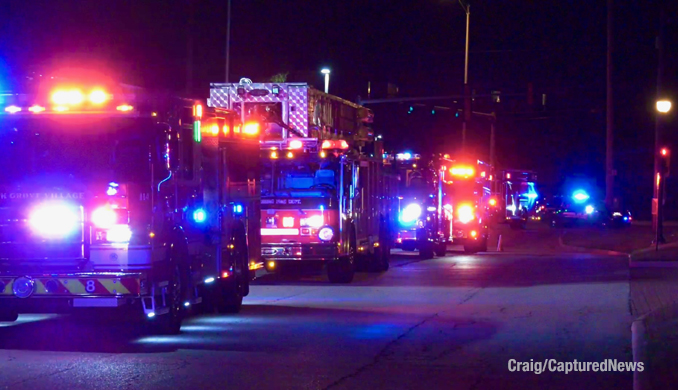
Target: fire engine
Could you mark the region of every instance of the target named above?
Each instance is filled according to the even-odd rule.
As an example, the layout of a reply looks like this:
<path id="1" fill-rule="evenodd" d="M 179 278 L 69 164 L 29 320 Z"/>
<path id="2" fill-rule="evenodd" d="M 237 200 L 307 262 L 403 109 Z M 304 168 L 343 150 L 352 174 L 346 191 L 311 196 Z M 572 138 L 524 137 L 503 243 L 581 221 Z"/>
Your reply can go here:
<path id="1" fill-rule="evenodd" d="M 332 95 L 326 94 L 303 83 L 253 83 L 245 78 L 239 83 L 212 84 L 209 105 L 236 111 L 246 128 L 261 128 L 262 193 L 261 216 L 262 254 L 267 271 L 274 272 L 291 265 L 326 266 L 329 280 L 333 283 L 348 283 L 352 281 L 356 267 L 379 271 L 388 270 L 390 253 L 390 235 L 388 222 L 391 217 L 388 176 L 384 174 L 381 158 L 383 150 L 382 142 L 375 138 L 369 126 L 374 116 L 370 110 Z"/>
<path id="2" fill-rule="evenodd" d="M 501 174 L 499 181 L 499 195 L 502 201 L 505 220 L 509 223 L 512 228 L 524 228 L 529 217 L 529 214 L 534 211 L 538 196 L 536 189 L 536 173 L 532 171 L 516 170 L 504 170 Z"/>
<path id="3" fill-rule="evenodd" d="M 452 243 L 456 245 L 463 245 L 465 252 L 470 253 L 487 251 L 489 211 L 493 201 L 490 178 L 491 166 L 479 160 L 474 161 L 464 160 L 453 160 L 447 155 L 438 160 L 443 174 L 442 208 L 450 225 Z"/>
<path id="4" fill-rule="evenodd" d="M 178 333 L 183 318 L 198 304 L 224 312 L 237 312 L 249 290 L 250 262 L 260 262 L 258 162 L 259 140 L 241 131 L 238 117 L 231 112 L 208 109 L 201 103 L 92 77 L 73 79 L 37 77 L 22 90 L 0 96 L 0 163 L 3 167 L 0 173 L 0 320 L 15 321 L 19 313 L 70 311 L 85 308 L 124 310 L 157 333 Z"/>
<path id="5" fill-rule="evenodd" d="M 449 239 L 449 222 L 442 211 L 441 198 L 442 183 L 439 169 L 437 169 L 432 159 L 425 159 L 420 155 L 406 152 L 393 155 L 384 155 L 385 166 L 392 165 L 394 170 L 398 175 L 398 217 L 396 225 L 397 234 L 395 246 L 406 251 L 418 250 L 421 258 L 428 259 L 433 258 L 434 254 L 441 256 L 445 256 Z"/>

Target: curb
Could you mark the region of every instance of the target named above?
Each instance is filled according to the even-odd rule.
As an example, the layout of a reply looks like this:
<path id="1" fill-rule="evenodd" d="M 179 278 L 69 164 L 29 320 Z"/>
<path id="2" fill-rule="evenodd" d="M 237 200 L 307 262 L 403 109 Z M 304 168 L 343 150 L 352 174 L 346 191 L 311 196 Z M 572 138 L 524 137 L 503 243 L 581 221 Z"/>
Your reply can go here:
<path id="1" fill-rule="evenodd" d="M 642 261 L 634 260 L 634 258 L 641 254 L 650 252 L 654 252 L 657 248 L 655 246 L 651 246 L 646 248 L 640 249 L 628 254 L 629 260 L 629 266 L 635 268 L 641 268 L 645 267 L 650 268 L 678 268 L 678 260 L 674 261 Z M 678 248 L 678 242 L 671 242 L 673 243 L 664 244 L 659 247 L 659 252 L 664 248 L 672 249 L 673 248 Z"/>
<path id="2" fill-rule="evenodd" d="M 610 256 L 628 256 L 628 254 L 621 252 L 609 250 L 593 249 L 583 247 L 573 246 L 567 245 L 563 243 L 563 238 L 564 234 L 561 234 L 558 238 L 558 242 L 560 247 L 565 249 L 569 249 L 579 253 L 585 253 L 597 255 Z"/>

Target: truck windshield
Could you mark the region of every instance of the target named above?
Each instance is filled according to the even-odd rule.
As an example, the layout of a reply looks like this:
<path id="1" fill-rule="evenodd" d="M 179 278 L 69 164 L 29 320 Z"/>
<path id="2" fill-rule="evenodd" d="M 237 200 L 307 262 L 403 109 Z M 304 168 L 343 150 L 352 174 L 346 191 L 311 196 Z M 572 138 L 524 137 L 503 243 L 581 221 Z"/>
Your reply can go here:
<path id="1" fill-rule="evenodd" d="M 3 168 L 0 172 L 0 181 L 7 183 L 33 176 L 46 175 L 68 178 L 80 181 L 87 181 L 99 179 L 125 181 L 143 180 L 148 169 L 149 143 L 138 138 L 137 134 L 143 134 L 140 119 L 132 118 L 81 119 L 63 116 L 59 118 L 37 117 L 28 118 L 14 117 L 0 118 L 0 163 Z"/>
<path id="2" fill-rule="evenodd" d="M 270 160 L 264 163 L 262 175 L 262 195 L 282 195 L 289 194 L 293 192 L 303 194 L 310 196 L 314 193 L 320 194 L 336 190 L 338 181 L 340 164 L 334 161 L 328 160 L 315 161 L 307 159 L 302 159 L 298 160 Z"/>

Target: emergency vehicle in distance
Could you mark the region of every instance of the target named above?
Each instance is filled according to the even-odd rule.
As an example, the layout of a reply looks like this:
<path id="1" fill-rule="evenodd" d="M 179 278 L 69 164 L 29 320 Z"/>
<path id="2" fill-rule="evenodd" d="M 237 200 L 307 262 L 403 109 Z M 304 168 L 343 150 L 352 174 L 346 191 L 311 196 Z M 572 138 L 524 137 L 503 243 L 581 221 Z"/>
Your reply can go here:
<path id="1" fill-rule="evenodd" d="M 250 261 L 260 261 L 259 232 L 258 139 L 242 131 L 237 117 L 230 112 L 205 109 L 201 103 L 148 91 L 90 75 L 74 79 L 36 76 L 19 91 L 1 96 L 0 127 L 0 230 L 0 321 L 15 321 L 19 312 L 58 312 L 89 308 L 127 309 L 131 319 L 136 317 L 157 333 L 178 333 L 183 318 L 196 303 L 225 312 L 239 312 L 243 297 L 249 293 Z"/>
<path id="2" fill-rule="evenodd" d="M 445 256 L 449 239 L 449 223 L 446 219 L 442 209 L 441 199 L 442 183 L 440 179 L 440 171 L 434 164 L 433 160 L 422 158 L 420 154 L 404 153 L 399 153 L 395 155 L 384 155 L 384 164 L 391 167 L 398 176 L 398 216 L 395 229 L 397 233 L 395 247 L 408 251 L 418 250 L 421 258 L 428 259 L 433 258 L 434 254 L 440 256 Z"/>
<path id="3" fill-rule="evenodd" d="M 443 188 L 442 203 L 446 217 L 451 223 L 451 233 L 453 245 L 463 245 L 465 252 L 472 253 L 487 251 L 489 212 L 489 207 L 492 202 L 490 175 L 491 167 L 479 160 L 472 161 L 467 159 L 459 160 L 450 159 L 448 154 L 439 159 L 438 163 L 443 173 Z"/>
<path id="4" fill-rule="evenodd" d="M 253 83 L 245 78 L 239 83 L 212 83 L 209 105 L 236 111 L 246 127 L 257 127 L 261 128 L 262 190 L 261 230 L 262 236 L 262 255 L 267 270 L 273 272 L 288 265 L 327 266 L 327 276 L 332 283 L 348 283 L 352 281 L 356 267 L 384 271 L 389 268 L 390 244 L 389 220 L 391 212 L 390 177 L 384 174 L 381 157 L 383 152 L 382 141 L 377 141 L 368 125 L 374 119 L 371 110 L 334 96 L 319 91 L 304 83 Z"/>
<path id="5" fill-rule="evenodd" d="M 532 171 L 516 170 L 504 170 L 501 174 L 501 179 L 498 180 L 499 190 L 499 195 L 502 200 L 503 209 L 506 220 L 512 228 L 524 228 L 528 219 L 533 215 L 536 209 L 538 194 L 536 190 L 536 183 L 537 177 L 536 173 Z"/>

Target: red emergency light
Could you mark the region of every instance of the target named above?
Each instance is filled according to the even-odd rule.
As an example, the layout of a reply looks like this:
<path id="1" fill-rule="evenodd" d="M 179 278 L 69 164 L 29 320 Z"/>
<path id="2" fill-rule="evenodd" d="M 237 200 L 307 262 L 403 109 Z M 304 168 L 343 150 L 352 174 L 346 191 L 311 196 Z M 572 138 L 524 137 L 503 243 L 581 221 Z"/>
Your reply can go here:
<path id="1" fill-rule="evenodd" d="M 322 149 L 348 149 L 349 147 L 348 143 L 344 140 L 326 140 L 321 144 Z"/>

